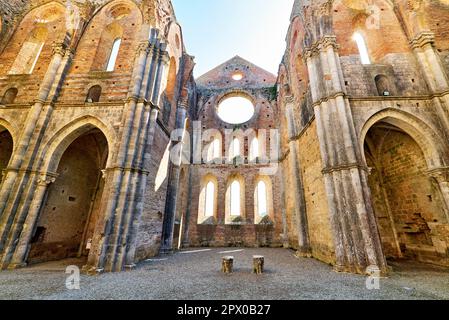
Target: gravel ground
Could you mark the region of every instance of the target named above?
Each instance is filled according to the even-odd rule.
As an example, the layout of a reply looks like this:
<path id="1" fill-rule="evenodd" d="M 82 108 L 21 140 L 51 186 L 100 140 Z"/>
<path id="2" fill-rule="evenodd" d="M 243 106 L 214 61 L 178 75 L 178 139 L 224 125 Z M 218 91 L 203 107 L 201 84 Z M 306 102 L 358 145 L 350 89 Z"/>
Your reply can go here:
<path id="1" fill-rule="evenodd" d="M 161 256 L 139 264 L 135 270 L 128 272 L 90 276 L 81 275 L 80 290 L 67 290 L 65 286 L 66 277 L 65 266 L 79 261 L 71 260 L 42 264 L 19 270 L 0 272 L 0 299 L 138 299 L 154 299 L 158 300 L 173 299 L 223 300 L 230 299 L 238 300 L 291 299 L 449 299 L 449 271 L 437 267 L 409 262 L 392 263 L 393 271 L 389 277 L 380 280 L 380 290 L 366 290 L 366 277 L 333 272 L 331 267 L 313 259 L 300 259 L 295 257 L 293 251 L 282 249 L 245 249 L 239 252 L 222 253 L 233 250 L 228 248 L 197 252 L 180 252 L 167 256 Z M 260 276 L 251 273 L 252 255 L 265 255 L 266 273 Z M 229 276 L 220 273 L 221 259 L 223 255 L 233 255 L 235 259 L 234 266 L 235 272 Z"/>

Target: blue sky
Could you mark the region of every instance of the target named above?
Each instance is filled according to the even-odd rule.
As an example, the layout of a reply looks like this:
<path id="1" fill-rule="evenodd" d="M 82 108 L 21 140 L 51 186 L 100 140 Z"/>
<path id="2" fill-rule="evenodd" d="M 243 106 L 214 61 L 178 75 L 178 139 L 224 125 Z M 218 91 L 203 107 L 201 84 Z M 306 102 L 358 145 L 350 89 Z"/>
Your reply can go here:
<path id="1" fill-rule="evenodd" d="M 183 29 L 184 40 L 188 53 L 196 57 L 195 77 L 198 77 L 208 71 L 236 55 L 238 55 L 271 72 L 277 74 L 278 67 L 285 49 L 285 39 L 289 24 L 289 19 L 294 0 L 173 0 L 176 16 Z"/>

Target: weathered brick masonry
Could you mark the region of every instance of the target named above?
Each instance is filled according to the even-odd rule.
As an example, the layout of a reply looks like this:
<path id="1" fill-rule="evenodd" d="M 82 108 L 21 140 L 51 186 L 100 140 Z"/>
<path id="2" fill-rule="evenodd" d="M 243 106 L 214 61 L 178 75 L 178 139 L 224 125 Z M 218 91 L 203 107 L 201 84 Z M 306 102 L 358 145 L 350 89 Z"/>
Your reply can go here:
<path id="1" fill-rule="evenodd" d="M 148 257 L 185 247 L 220 246 L 283 246 L 297 250 L 298 256 L 313 257 L 335 266 L 335 270 L 363 273 L 372 265 L 387 273 L 389 259 L 406 258 L 449 267 L 449 3 L 445 0 L 397 1 L 295 0 L 284 54 L 277 77 L 237 55 L 199 78 L 193 79 L 194 60 L 185 50 L 182 34 L 170 0 L 100 0 L 94 1 L 0 0 L 0 168 L 3 173 L 0 191 L 0 268 L 19 268 L 32 263 L 74 257 L 85 259 L 85 272 L 121 271 Z M 254 114 L 246 122 L 231 124 L 219 116 L 220 105 L 230 98 L 243 98 L 253 106 Z M 176 161 L 175 153 L 182 153 L 182 161 Z"/>
<path id="2" fill-rule="evenodd" d="M 442 1 L 296 1 L 287 38 L 287 50 L 280 68 L 278 104 L 283 117 L 281 121 L 285 171 L 287 220 L 296 242 L 297 218 L 304 214 L 307 218 L 308 227 L 303 230 L 303 239 L 297 246 L 310 250 L 312 256 L 335 265 L 336 270 L 364 273 L 368 265 L 374 265 L 386 272 L 386 258 L 404 257 L 447 266 L 449 257 L 447 232 L 448 224 L 447 173 L 448 95 L 447 42 L 449 3 Z M 290 188 L 296 174 L 297 188 Z M 314 146 L 319 147 L 319 152 L 313 152 Z M 315 146 L 309 145 L 313 136 Z M 364 47 L 368 54 L 364 58 Z"/>

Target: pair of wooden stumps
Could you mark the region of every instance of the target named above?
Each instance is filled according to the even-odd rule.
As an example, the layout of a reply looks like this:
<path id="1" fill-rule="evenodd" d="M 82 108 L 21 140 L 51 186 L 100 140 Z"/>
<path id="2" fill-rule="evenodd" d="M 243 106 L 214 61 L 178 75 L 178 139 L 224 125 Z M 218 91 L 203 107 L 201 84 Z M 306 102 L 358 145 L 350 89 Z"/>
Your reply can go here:
<path id="1" fill-rule="evenodd" d="M 264 272 L 264 256 L 255 255 L 254 257 L 253 255 L 253 273 L 258 274 L 263 274 Z M 222 258 L 222 272 L 226 274 L 229 274 L 233 272 L 233 267 L 234 257 L 232 256 L 227 256 Z"/>

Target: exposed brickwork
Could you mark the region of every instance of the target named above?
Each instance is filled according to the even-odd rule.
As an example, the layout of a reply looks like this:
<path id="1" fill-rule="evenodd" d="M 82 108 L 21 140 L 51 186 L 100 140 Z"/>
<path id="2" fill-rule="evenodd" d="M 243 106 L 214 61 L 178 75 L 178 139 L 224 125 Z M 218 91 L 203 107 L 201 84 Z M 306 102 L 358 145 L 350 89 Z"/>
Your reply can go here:
<path id="1" fill-rule="evenodd" d="M 98 212 L 103 186 L 100 169 L 103 168 L 108 152 L 105 137 L 99 132 L 80 137 L 67 149 L 62 157 L 57 170 L 58 178 L 48 191 L 48 196 L 37 223 L 37 233 L 32 241 L 29 259 L 29 263 L 55 260 L 77 256 L 79 251 L 83 256 L 89 252 L 85 250 L 87 244 L 92 238 L 95 224 L 98 219 Z M 84 153 L 84 157 L 79 157 L 79 153 Z"/>
<path id="2" fill-rule="evenodd" d="M 191 88 L 190 56 L 185 53 L 180 27 L 176 23 L 171 2 L 163 0 L 141 2 L 95 1 L 88 4 L 72 3 L 79 15 L 79 20 L 68 21 L 67 6 L 61 1 L 39 1 L 9 2 L 1 4 L 2 24 L 0 31 L 0 93 L 3 104 L 0 113 L 2 168 L 5 172 L 1 195 L 12 195 L 1 209 L 0 263 L 2 268 L 17 267 L 29 263 L 88 254 L 86 272 L 117 271 L 158 253 L 167 193 L 169 163 L 161 167 L 170 143 L 169 132 L 174 129 L 178 103 L 181 99 L 190 103 L 194 92 L 183 88 Z M 174 92 L 168 123 L 161 122 L 165 111 L 160 104 L 160 94 L 164 95 L 168 88 Z M 117 38 L 121 39 L 118 55 L 112 72 L 105 71 L 113 43 Z M 87 101 L 87 93 L 93 85 L 102 87 L 99 101 Z M 156 74 L 160 70 L 167 70 L 170 59 L 178 66 L 170 80 L 167 72 Z M 10 88 L 17 88 L 17 95 L 6 98 L 5 93 Z M 5 21 L 13 22 L 7 34 L 4 28 Z M 98 135 L 92 140 L 85 140 L 93 131 Z M 67 29 L 72 21 L 74 29 Z M 15 202 L 23 204 L 15 207 Z"/>
<path id="3" fill-rule="evenodd" d="M 191 204 L 190 208 L 191 214 L 189 232 L 190 244 L 196 246 L 281 246 L 280 236 L 282 232 L 282 222 L 280 210 L 282 206 L 280 194 L 276 191 L 280 188 L 279 172 L 276 168 L 273 175 L 266 176 L 268 180 L 272 200 L 268 205 L 274 209 L 269 213 L 271 224 L 258 224 L 255 209 L 255 193 L 258 177 L 265 176 L 264 172 L 271 167 L 268 165 L 249 164 L 252 136 L 241 137 L 241 153 L 244 164 L 236 166 L 232 163 L 226 164 L 230 150 L 231 137 L 226 141 L 226 130 L 240 130 L 244 131 L 252 129 L 255 133 L 259 134 L 259 130 L 266 130 L 266 138 L 263 143 L 261 134 L 258 138 L 260 146 L 266 145 L 267 156 L 270 156 L 270 149 L 274 144 L 271 140 L 270 131 L 278 128 L 278 120 L 277 108 L 273 94 L 275 83 L 275 77 L 266 71 L 237 56 L 198 78 L 197 82 L 199 95 L 199 102 L 197 110 L 197 120 L 201 122 L 201 129 L 204 135 L 210 129 L 219 130 L 221 137 L 221 153 L 223 157 L 222 164 L 197 164 L 192 167 Z M 219 103 L 229 95 L 234 95 L 248 97 L 253 103 L 255 107 L 255 113 L 249 121 L 239 125 L 228 124 L 221 119 L 217 113 Z M 202 224 L 198 217 L 200 193 L 204 185 L 204 179 L 207 175 L 213 177 L 217 180 L 218 191 L 216 216 L 214 224 Z M 244 206 L 242 221 L 237 224 L 229 224 L 225 211 L 227 199 L 226 195 L 229 184 L 236 175 L 241 176 L 244 193 L 242 206 Z M 242 79 L 237 81 L 232 78 L 235 73 L 241 75 Z M 209 146 L 209 141 L 204 141 L 203 145 L 205 149 Z"/>
<path id="4" fill-rule="evenodd" d="M 154 155 L 151 162 L 151 169 L 149 174 L 150 178 L 147 184 L 144 205 L 144 209 L 139 228 L 138 236 L 137 255 L 137 259 L 141 260 L 158 254 L 159 250 L 163 216 L 166 198 L 168 178 L 169 180 L 167 162 L 162 161 L 167 149 L 169 142 L 169 138 L 163 130 L 159 129 L 156 132 L 155 138 L 158 142 L 153 149 Z"/>
<path id="5" fill-rule="evenodd" d="M 398 256 L 398 245 L 402 254 L 411 257 L 417 256 L 424 261 L 438 261 L 439 255 L 433 241 L 432 234 L 438 236 L 436 246 L 440 247 L 442 243 L 447 243 L 444 233 L 440 234 L 436 231 L 440 226 L 445 228 L 444 223 L 446 219 L 444 204 L 437 184 L 432 183 L 426 172 L 426 165 L 424 156 L 418 145 L 405 133 L 392 130 L 374 129 L 371 133 L 370 142 L 377 144 L 377 149 L 372 151 L 377 162 L 373 165 L 374 174 L 370 184 L 373 194 L 377 217 L 381 226 L 380 231 L 387 256 Z M 393 229 L 397 234 L 397 241 L 392 235 Z M 443 253 L 448 249 L 442 249 Z"/>
<path id="6" fill-rule="evenodd" d="M 449 36 L 449 3 L 438 0 L 412 1 L 353 1 L 295 0 L 285 51 L 277 77 L 238 56 L 193 80 L 194 59 L 186 53 L 181 32 L 170 0 L 116 1 L 102 0 L 73 4 L 80 14 L 71 29 L 67 5 L 60 0 L 0 1 L 0 168 L 4 172 L 0 192 L 0 268 L 17 268 L 30 263 L 79 255 L 86 256 L 85 272 L 94 273 L 132 268 L 134 263 L 163 252 L 189 246 L 286 246 L 297 250 L 297 255 L 316 258 L 334 265 L 337 271 L 366 273 L 366 267 L 376 265 L 383 274 L 388 272 L 386 258 L 402 257 L 449 266 L 449 122 Z M 255 107 L 251 120 L 237 125 L 224 122 L 217 113 L 220 103 L 229 97 L 245 97 Z M 269 164 L 250 161 L 252 138 L 250 131 L 240 139 L 240 156 L 230 162 L 231 139 L 249 129 L 268 131 L 266 136 L 259 135 L 259 144 L 274 161 Z M 217 130 L 219 156 L 195 153 L 211 146 L 212 137 L 204 138 L 209 129 Z M 266 214 L 258 214 L 257 185 L 266 186 Z M 236 215 L 230 198 L 238 196 L 231 183 L 240 183 L 240 215 Z M 113 70 L 106 71 L 114 43 L 121 42 Z M 363 45 L 353 38 L 357 32 L 363 38 L 371 64 L 362 59 Z M 206 208 L 206 187 L 212 183 L 214 205 Z M 181 165 L 169 157 L 180 147 L 185 154 Z M 280 133 L 279 153 L 268 151 L 276 144 L 270 130 Z M 99 99 L 87 94 L 94 85 Z M 184 130 L 184 134 L 170 135 L 174 129 Z"/>
<path id="7" fill-rule="evenodd" d="M 333 239 L 328 212 L 329 208 L 326 199 L 326 193 L 323 179 L 321 171 L 323 166 L 319 147 L 319 141 L 316 132 L 316 122 L 314 121 L 309 128 L 307 128 L 299 139 L 299 157 L 303 173 L 302 173 L 304 188 L 304 193 L 306 202 L 312 252 L 314 256 L 323 261 L 330 263 L 334 262 L 334 248 Z"/>
<path id="8" fill-rule="evenodd" d="M 386 1 L 338 1 L 334 2 L 312 1 L 306 6 L 298 0 L 293 8 L 285 55 L 279 70 L 278 103 L 282 115 L 281 120 L 284 184 L 288 239 L 291 246 L 296 247 L 301 233 L 298 227 L 298 206 L 302 201 L 298 194 L 302 195 L 306 204 L 308 234 L 312 256 L 333 263 L 338 271 L 366 272 L 363 267 L 373 263 L 386 272 L 384 257 L 396 258 L 401 256 L 447 266 L 447 253 L 448 201 L 446 168 L 448 161 L 448 131 L 446 114 L 448 81 L 447 38 L 449 5 L 444 1 L 395 1 L 395 7 Z M 353 36 L 357 32 L 362 35 L 371 64 L 362 64 L 361 52 Z M 299 154 L 297 165 L 302 172 L 295 177 L 293 151 Z M 366 148 L 380 148 L 368 156 Z M 315 131 L 314 138 L 306 136 Z M 368 238 L 370 250 L 365 247 Z M 299 178 L 300 184 L 292 189 Z"/>

